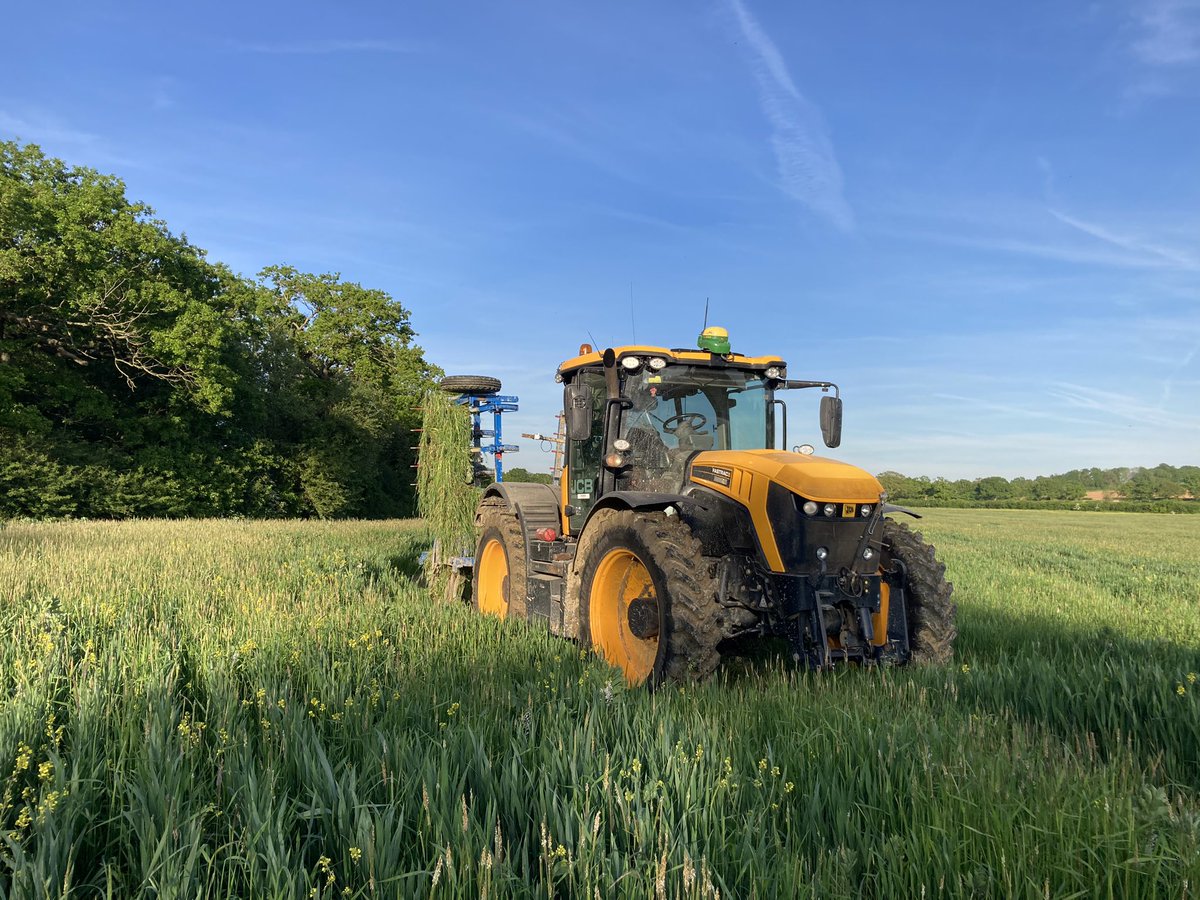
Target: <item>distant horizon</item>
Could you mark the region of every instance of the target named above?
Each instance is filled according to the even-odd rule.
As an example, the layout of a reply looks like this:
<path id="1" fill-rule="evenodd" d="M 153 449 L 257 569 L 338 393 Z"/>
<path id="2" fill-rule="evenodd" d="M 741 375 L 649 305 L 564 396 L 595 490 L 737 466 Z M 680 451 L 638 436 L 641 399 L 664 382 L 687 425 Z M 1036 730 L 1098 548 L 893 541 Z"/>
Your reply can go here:
<path id="1" fill-rule="evenodd" d="M 1066 476 L 1072 473 L 1095 469 L 1104 472 L 1126 470 L 1134 472 L 1152 470 L 1164 464 L 1175 468 L 1200 467 L 1200 461 L 1192 463 L 1173 464 L 1162 462 L 1147 466 L 1082 466 L 1055 472 L 1043 472 L 1032 475 L 1021 475 L 1007 476 L 994 472 L 979 475 L 950 478 L 943 475 L 919 472 L 915 473 L 892 469 L 869 470 L 876 476 L 892 473 L 915 479 L 920 479 L 976 482 L 986 478 L 999 477 L 1011 482 L 1017 479 L 1034 480 L 1038 478 L 1054 478 Z M 552 474 L 549 468 L 534 470 L 519 462 L 512 462 L 515 457 L 505 454 L 505 472 L 518 467 L 533 474 Z M 854 461 L 841 456 L 835 451 L 817 449 L 816 456 L 826 458 L 835 459 L 855 465 Z"/>

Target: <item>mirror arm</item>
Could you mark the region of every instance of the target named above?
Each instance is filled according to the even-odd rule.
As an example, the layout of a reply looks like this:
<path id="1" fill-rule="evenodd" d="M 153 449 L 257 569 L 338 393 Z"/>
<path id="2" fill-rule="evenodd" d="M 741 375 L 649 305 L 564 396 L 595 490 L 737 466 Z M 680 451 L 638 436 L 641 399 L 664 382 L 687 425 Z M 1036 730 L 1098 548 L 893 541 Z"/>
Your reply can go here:
<path id="1" fill-rule="evenodd" d="M 840 398 L 840 390 L 837 384 L 831 382 L 821 381 L 815 381 L 793 380 L 789 379 L 780 383 L 776 389 L 803 389 L 820 387 L 826 393 L 831 387 L 834 392 L 834 396 Z"/>

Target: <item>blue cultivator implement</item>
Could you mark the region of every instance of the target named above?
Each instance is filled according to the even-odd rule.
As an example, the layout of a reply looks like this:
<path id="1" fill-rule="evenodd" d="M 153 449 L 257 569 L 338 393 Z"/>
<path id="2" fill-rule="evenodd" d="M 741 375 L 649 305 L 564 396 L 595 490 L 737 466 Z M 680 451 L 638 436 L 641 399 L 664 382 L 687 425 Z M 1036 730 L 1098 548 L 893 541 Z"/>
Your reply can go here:
<path id="1" fill-rule="evenodd" d="M 482 461 L 482 453 L 492 454 L 494 461 L 494 482 L 503 482 L 503 454 L 519 451 L 519 446 L 503 444 L 502 435 L 502 412 L 518 411 L 518 398 L 514 396 L 491 395 L 486 397 L 463 395 L 455 402 L 467 406 L 472 418 L 472 439 L 473 463 L 477 482 L 484 481 L 490 473 Z M 493 428 L 482 429 L 482 415 L 492 413 Z M 483 438 L 491 438 L 489 443 L 483 443 Z"/>
<path id="2" fill-rule="evenodd" d="M 456 402 L 467 407 L 472 419 L 472 445 L 474 476 L 476 483 L 483 485 L 490 478 L 499 483 L 503 481 L 503 457 L 505 453 L 518 452 L 519 446 L 503 444 L 502 427 L 502 413 L 518 411 L 518 397 L 498 394 L 501 384 L 499 380 L 488 376 L 446 376 L 439 384 L 439 388 L 445 392 L 459 395 Z M 488 413 L 492 414 L 492 429 L 482 428 L 482 416 Z M 495 463 L 490 470 L 482 458 L 484 453 L 492 455 Z M 490 438 L 490 442 L 484 443 L 483 438 Z"/>

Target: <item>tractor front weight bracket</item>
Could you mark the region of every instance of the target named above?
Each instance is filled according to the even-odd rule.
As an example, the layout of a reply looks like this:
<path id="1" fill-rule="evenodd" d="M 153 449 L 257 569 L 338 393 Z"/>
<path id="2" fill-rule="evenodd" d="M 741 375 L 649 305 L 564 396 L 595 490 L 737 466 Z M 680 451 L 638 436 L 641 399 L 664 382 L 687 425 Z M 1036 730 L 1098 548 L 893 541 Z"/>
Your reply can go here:
<path id="1" fill-rule="evenodd" d="M 856 583 L 857 591 L 853 595 L 843 590 L 844 579 L 839 575 L 791 576 L 774 574 L 775 595 L 782 600 L 783 622 L 782 634 L 791 644 L 793 660 L 813 670 L 831 669 L 838 662 L 848 661 L 871 662 L 877 655 L 872 617 L 881 611 L 881 579 L 858 576 Z M 848 623 L 854 626 L 855 633 L 848 628 Z"/>

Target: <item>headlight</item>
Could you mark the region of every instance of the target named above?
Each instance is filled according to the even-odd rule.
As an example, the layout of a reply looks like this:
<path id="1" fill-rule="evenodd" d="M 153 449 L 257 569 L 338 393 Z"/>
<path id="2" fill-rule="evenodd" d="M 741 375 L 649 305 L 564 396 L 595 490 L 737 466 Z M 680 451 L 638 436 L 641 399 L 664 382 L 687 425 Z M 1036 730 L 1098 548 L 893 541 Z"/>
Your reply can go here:
<path id="1" fill-rule="evenodd" d="M 864 560 L 869 560 L 873 558 L 874 552 L 872 548 L 869 547 L 864 549 L 862 556 Z"/>
<path id="2" fill-rule="evenodd" d="M 805 514 L 809 516 L 815 516 L 818 510 L 818 506 L 815 502 L 810 500 L 805 502 L 802 507 Z"/>
<path id="3" fill-rule="evenodd" d="M 828 555 L 828 549 L 825 547 L 818 547 L 815 552 L 817 559 L 821 560 L 825 560 Z"/>
<path id="4" fill-rule="evenodd" d="M 836 508 L 834 504 L 826 504 L 823 509 L 824 515 L 828 517 L 832 517 L 836 513 Z"/>
<path id="5" fill-rule="evenodd" d="M 872 509 L 872 505 L 862 505 L 860 512 L 861 517 L 868 517 L 871 513 Z"/>
<path id="6" fill-rule="evenodd" d="M 783 378 L 783 370 L 777 366 L 771 366 L 766 369 L 765 372 L 766 377 L 770 379 L 779 380 Z"/>
<path id="7" fill-rule="evenodd" d="M 659 371 L 667 366 L 667 362 L 664 358 L 658 357 L 654 357 L 648 360 L 649 367 L 654 371 Z"/>
<path id="8" fill-rule="evenodd" d="M 641 360 L 634 356 L 627 356 L 621 359 L 621 363 L 622 367 L 629 371 L 636 371 L 641 365 Z"/>
<path id="9" fill-rule="evenodd" d="M 618 469 L 625 466 L 625 459 L 620 453 L 612 453 L 605 456 L 604 464 L 607 468 L 614 469 Z"/>

